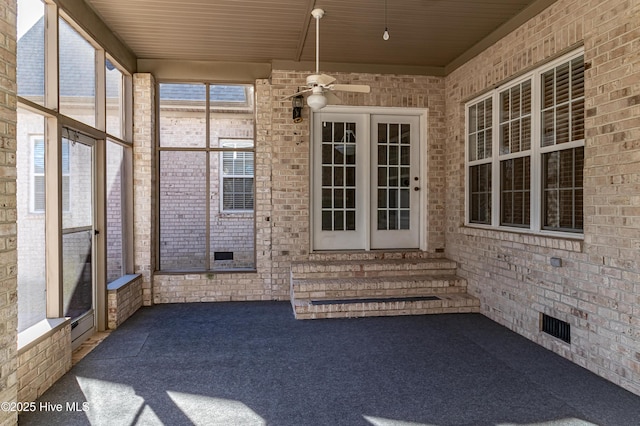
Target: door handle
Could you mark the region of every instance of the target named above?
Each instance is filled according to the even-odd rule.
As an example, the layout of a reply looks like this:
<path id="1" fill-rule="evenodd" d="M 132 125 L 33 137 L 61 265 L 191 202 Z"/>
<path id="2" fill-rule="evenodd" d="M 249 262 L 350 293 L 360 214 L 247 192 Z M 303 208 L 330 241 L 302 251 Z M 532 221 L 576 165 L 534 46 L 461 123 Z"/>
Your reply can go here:
<path id="1" fill-rule="evenodd" d="M 420 187 L 414 187 L 414 191 L 419 191 L 420 189 Z"/>

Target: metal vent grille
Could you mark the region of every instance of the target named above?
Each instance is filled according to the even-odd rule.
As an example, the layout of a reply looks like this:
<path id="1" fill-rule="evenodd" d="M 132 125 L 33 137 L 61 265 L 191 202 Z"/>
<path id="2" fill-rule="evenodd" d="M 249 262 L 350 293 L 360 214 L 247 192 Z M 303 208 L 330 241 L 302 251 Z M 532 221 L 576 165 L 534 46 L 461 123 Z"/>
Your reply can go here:
<path id="1" fill-rule="evenodd" d="M 569 344 L 571 339 L 570 332 L 570 324 L 566 322 L 542 313 L 542 331 L 552 336 L 560 339 Z"/>
<path id="2" fill-rule="evenodd" d="M 214 252 L 214 260 L 218 261 L 229 260 L 233 260 L 234 258 L 234 253 L 232 252 L 227 252 L 217 251 L 219 252 Z"/>

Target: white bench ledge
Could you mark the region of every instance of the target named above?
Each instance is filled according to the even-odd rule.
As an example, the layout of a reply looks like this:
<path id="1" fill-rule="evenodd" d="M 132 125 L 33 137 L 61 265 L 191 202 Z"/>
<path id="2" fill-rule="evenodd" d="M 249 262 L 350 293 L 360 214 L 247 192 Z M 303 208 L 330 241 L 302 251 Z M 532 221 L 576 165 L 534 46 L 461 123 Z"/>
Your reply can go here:
<path id="1" fill-rule="evenodd" d="M 17 347 L 19 352 L 25 351 L 32 347 L 61 329 L 70 322 L 70 318 L 54 318 L 52 319 L 44 319 L 30 327 L 19 333 L 18 334 L 18 343 Z"/>
<path id="2" fill-rule="evenodd" d="M 107 285 L 107 290 L 112 291 L 117 290 L 123 287 L 139 278 L 142 274 L 129 274 L 121 277 L 113 281 Z"/>

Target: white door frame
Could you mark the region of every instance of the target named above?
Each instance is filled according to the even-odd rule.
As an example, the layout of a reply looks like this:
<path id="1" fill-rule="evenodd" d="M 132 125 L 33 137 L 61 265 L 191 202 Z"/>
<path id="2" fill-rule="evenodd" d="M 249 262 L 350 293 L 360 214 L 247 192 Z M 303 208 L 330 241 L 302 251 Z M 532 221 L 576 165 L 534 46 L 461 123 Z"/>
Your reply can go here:
<path id="1" fill-rule="evenodd" d="M 427 177 L 428 173 L 427 152 L 427 127 L 428 109 L 422 108 L 384 107 L 328 106 L 319 111 L 320 113 L 351 114 L 362 114 L 367 115 L 366 125 L 370 127 L 371 115 L 384 115 L 415 116 L 419 117 L 419 148 L 420 180 L 419 203 L 420 207 L 419 218 L 419 250 L 427 251 L 428 208 L 427 201 L 428 184 Z M 314 130 L 316 113 L 312 112 L 310 116 L 310 133 L 309 162 L 310 166 L 309 181 L 310 191 L 309 195 L 310 239 L 310 252 L 315 251 L 314 236 L 314 225 L 319 218 L 315 217 L 314 202 L 314 177 L 315 173 L 314 152 L 314 147 L 316 143 Z M 366 244 L 363 250 L 367 251 L 371 250 L 371 243 L 369 233 L 367 233 Z M 366 214 L 366 223 L 363 225 L 370 229 L 370 215 Z M 368 127 L 365 132 L 370 133 Z"/>

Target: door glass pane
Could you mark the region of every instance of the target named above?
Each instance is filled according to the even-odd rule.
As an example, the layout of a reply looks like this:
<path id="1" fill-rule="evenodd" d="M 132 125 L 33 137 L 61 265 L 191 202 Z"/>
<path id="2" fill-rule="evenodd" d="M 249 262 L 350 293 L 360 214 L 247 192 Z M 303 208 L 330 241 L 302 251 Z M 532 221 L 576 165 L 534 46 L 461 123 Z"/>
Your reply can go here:
<path id="1" fill-rule="evenodd" d="M 93 296 L 92 287 L 92 238 L 93 230 L 84 230 L 63 234 L 63 303 L 64 315 L 73 319 L 77 318 L 86 312 L 92 309 L 92 300 Z"/>
<path id="2" fill-rule="evenodd" d="M 409 203 L 410 194 L 409 190 L 400 188 L 407 188 L 410 184 L 409 167 L 402 167 L 410 164 L 410 139 L 411 129 L 409 124 L 389 124 L 378 124 L 378 131 L 384 131 L 389 133 L 384 135 L 378 135 L 378 145 L 377 149 L 378 155 L 377 164 L 378 186 L 377 190 L 378 198 L 377 206 L 378 210 L 377 230 L 385 230 L 410 229 L 409 211 L 410 201 Z"/>
<path id="3" fill-rule="evenodd" d="M 93 148 L 82 143 L 69 141 L 63 138 L 63 144 L 68 145 L 68 152 L 69 210 L 63 212 L 63 237 L 62 241 L 63 263 L 63 307 L 64 315 L 74 319 L 93 308 L 93 282 L 92 259 L 93 235 L 93 211 L 92 207 L 93 189 L 93 163 L 92 158 Z"/>
<path id="4" fill-rule="evenodd" d="M 355 213 L 356 201 L 356 168 L 355 164 L 356 156 L 356 138 L 355 123 L 349 122 L 323 122 L 322 127 L 322 204 L 322 231 L 351 231 L 356 230 Z"/>

